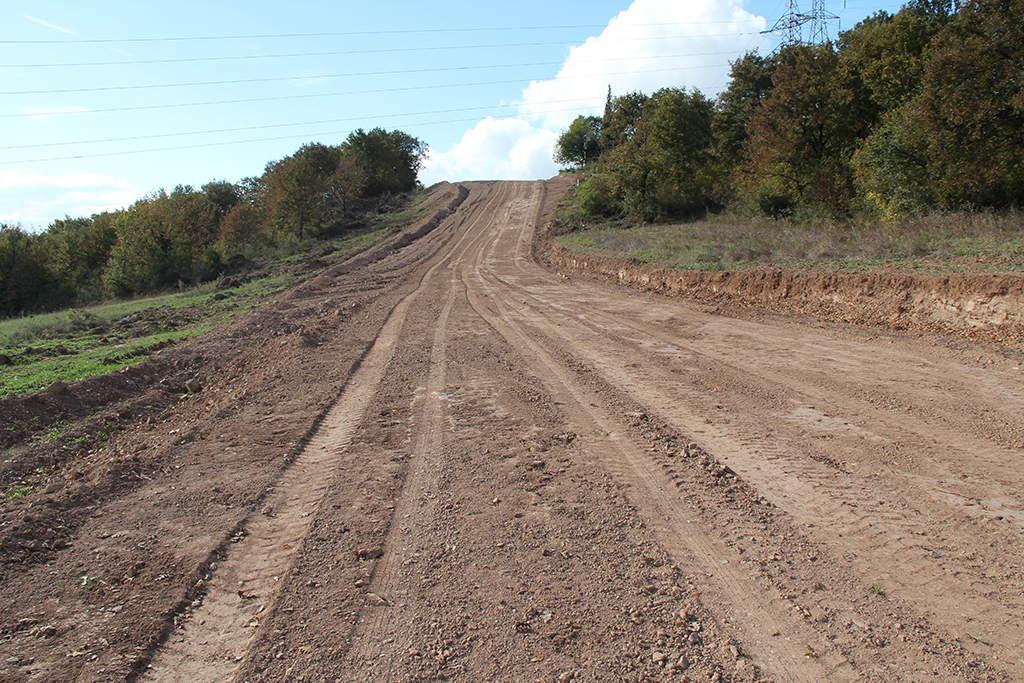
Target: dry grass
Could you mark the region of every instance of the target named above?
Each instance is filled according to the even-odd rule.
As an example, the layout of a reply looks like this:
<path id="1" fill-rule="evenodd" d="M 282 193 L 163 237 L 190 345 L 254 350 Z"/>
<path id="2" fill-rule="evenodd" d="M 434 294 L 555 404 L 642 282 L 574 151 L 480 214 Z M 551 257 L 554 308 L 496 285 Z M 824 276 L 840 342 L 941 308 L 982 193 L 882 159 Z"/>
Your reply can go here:
<path id="1" fill-rule="evenodd" d="M 720 216 L 685 224 L 625 226 L 611 223 L 587 225 L 554 238 L 570 251 L 630 258 L 638 263 L 679 269 L 730 270 L 767 267 L 849 269 L 868 267 L 884 267 L 935 272 L 979 271 L 1000 272 L 1024 272 L 1024 214 L 965 213 L 961 214 L 937 214 L 895 222 L 814 220 L 802 223 Z"/>

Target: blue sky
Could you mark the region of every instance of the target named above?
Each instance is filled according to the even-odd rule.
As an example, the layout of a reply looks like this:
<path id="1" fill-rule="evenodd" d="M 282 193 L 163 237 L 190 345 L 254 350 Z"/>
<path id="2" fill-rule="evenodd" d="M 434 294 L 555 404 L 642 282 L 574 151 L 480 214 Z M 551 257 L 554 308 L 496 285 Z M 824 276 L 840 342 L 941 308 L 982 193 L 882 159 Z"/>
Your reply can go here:
<path id="1" fill-rule="evenodd" d="M 727 84 L 728 62 L 752 48 L 769 54 L 779 39 L 759 32 L 772 27 L 786 9 L 788 0 L 620 0 L 484 2 L 208 2 L 65 2 L 0 0 L 0 222 L 43 230 L 53 219 L 121 208 L 154 190 L 259 175 L 267 162 L 286 157 L 306 142 L 341 143 L 354 128 L 400 129 L 428 143 L 432 154 L 421 174 L 421 181 L 548 178 L 557 172 L 550 150 L 559 133 L 576 115 L 600 113 L 609 85 L 615 95 L 635 90 L 650 93 L 663 86 L 698 88 L 711 98 Z M 875 0 L 849 0 L 825 5 L 839 19 L 828 26 L 831 37 L 881 8 L 895 13 L 901 4 Z M 810 0 L 798 0 L 799 10 L 810 12 Z"/>

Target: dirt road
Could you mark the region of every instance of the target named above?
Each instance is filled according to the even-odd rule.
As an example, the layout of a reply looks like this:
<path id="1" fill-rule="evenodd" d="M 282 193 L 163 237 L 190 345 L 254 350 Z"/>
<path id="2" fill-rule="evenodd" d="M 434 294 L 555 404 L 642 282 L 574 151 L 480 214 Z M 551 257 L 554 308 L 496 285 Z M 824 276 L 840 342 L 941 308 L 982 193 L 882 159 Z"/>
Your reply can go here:
<path id="1" fill-rule="evenodd" d="M 818 323 L 811 319 L 729 318 L 674 297 L 644 295 L 540 268 L 530 256 L 535 229 L 560 195 L 557 184 L 501 182 L 439 190 L 437 226 L 414 241 L 338 266 L 188 352 L 154 361 L 153 373 L 188 366 L 207 384 L 161 418 L 126 432 L 76 478 L 7 515 L 4 524 L 63 529 L 65 549 L 3 565 L 2 680 L 277 681 L 1024 681 L 1024 379 L 1019 358 L 964 341 Z"/>

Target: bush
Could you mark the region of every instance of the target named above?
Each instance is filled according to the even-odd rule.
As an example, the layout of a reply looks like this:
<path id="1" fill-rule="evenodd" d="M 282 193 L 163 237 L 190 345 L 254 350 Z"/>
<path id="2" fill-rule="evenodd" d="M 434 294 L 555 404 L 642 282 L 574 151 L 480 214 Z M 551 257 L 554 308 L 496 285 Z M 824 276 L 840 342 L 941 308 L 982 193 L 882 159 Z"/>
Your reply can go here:
<path id="1" fill-rule="evenodd" d="M 603 174 L 597 174 L 589 177 L 578 187 L 577 192 L 580 209 L 589 216 L 612 216 L 621 212 L 621 208 L 614 195 L 609 177 Z"/>

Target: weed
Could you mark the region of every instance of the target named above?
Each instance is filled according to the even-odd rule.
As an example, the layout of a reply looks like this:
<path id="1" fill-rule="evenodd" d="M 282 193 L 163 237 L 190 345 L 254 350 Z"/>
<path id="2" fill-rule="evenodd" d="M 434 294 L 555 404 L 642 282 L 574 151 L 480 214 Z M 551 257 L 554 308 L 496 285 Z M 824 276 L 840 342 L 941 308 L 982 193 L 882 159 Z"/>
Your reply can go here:
<path id="1" fill-rule="evenodd" d="M 25 484 L 16 484 L 7 488 L 0 496 L 0 500 L 8 500 L 25 497 L 34 493 L 37 489 L 33 486 Z"/>
<path id="2" fill-rule="evenodd" d="M 44 434 L 33 436 L 30 443 L 37 444 L 50 442 L 62 438 L 65 434 L 65 432 L 70 423 L 62 420 L 56 423 L 51 429 Z"/>
<path id="3" fill-rule="evenodd" d="M 804 220 L 774 220 L 726 214 L 684 224 L 624 225 L 621 219 L 578 221 L 566 210 L 556 241 L 571 252 L 629 258 L 652 266 L 685 269 L 716 270 L 773 267 L 811 268 L 822 267 L 843 269 L 884 266 L 906 267 L 932 272 L 947 272 L 964 267 L 951 262 L 951 258 L 974 258 L 971 270 L 1019 271 L 1024 250 L 1024 216 L 1013 214 L 937 214 L 889 223 L 856 218 L 838 222 L 814 217 Z"/>

